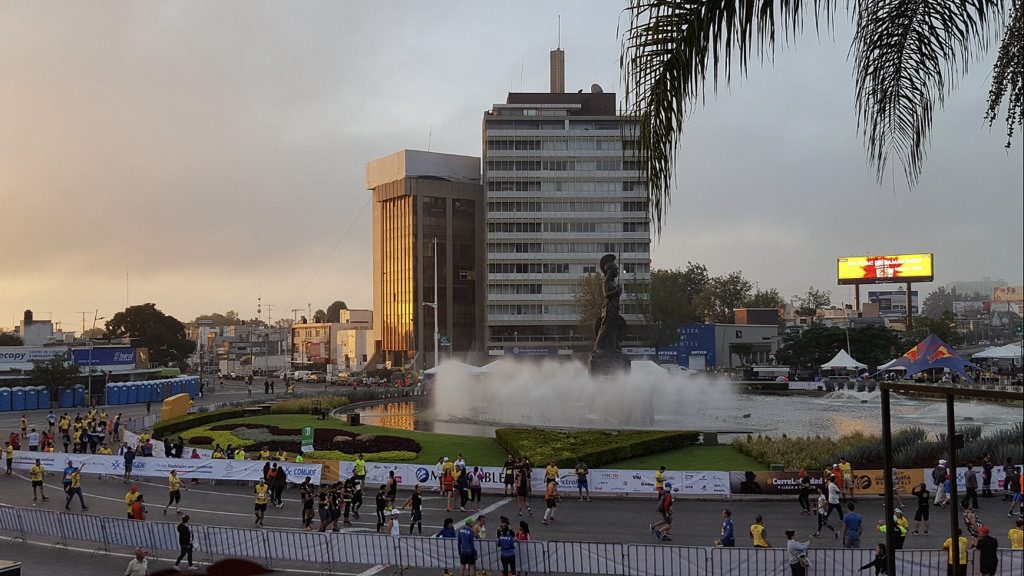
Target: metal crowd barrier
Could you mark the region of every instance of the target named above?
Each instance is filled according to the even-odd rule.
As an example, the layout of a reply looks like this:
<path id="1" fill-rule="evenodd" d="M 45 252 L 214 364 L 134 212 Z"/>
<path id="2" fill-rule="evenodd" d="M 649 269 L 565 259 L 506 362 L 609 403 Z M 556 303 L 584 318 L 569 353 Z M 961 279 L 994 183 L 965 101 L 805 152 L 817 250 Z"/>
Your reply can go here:
<path id="1" fill-rule="evenodd" d="M 313 566 L 326 575 L 347 565 L 400 565 L 412 568 L 441 569 L 458 567 L 458 552 L 456 539 L 403 536 L 397 540 L 375 533 L 326 533 L 291 530 L 237 528 L 199 525 L 192 526 L 197 557 L 211 562 L 226 557 L 246 557 L 270 566 L 275 564 Z M 529 541 L 516 543 L 518 570 L 535 574 L 586 574 L 616 576 L 748 576 L 790 576 L 789 555 L 785 549 L 724 548 L 690 547 L 655 544 L 624 544 L 609 542 Z M 132 520 L 0 505 L 0 531 L 10 536 L 12 541 L 30 539 L 64 547 L 77 542 L 93 543 L 97 552 L 109 552 L 115 547 L 147 547 L 153 554 L 175 556 L 179 550 L 176 523 Z M 873 558 L 873 549 L 811 549 L 807 552 L 811 565 L 808 573 L 818 576 L 860 576 L 859 568 Z M 946 573 L 947 553 L 942 550 L 900 550 L 896 556 L 899 576 L 932 576 Z M 493 538 L 477 542 L 478 568 L 500 573 L 499 549 Z M 1017 576 L 1024 573 L 1024 551 L 1000 550 L 999 575 Z M 968 574 L 978 574 L 977 557 L 972 551 Z"/>

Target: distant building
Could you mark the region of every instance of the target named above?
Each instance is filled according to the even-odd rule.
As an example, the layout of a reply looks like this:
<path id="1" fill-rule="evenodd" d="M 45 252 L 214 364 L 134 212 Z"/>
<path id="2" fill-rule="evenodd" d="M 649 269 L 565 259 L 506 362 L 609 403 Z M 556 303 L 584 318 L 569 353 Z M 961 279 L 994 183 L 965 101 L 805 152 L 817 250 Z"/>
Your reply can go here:
<path id="1" fill-rule="evenodd" d="M 336 351 L 334 356 L 337 360 L 337 366 L 338 372 L 355 372 L 363 370 L 368 362 L 373 350 L 373 315 L 371 310 L 340 310 L 340 325 L 336 333 Z"/>
<path id="2" fill-rule="evenodd" d="M 662 362 L 673 362 L 694 370 L 733 368 L 746 365 L 765 365 L 774 364 L 774 357 L 782 342 L 782 335 L 778 323 L 769 325 L 735 324 L 686 324 L 679 327 L 679 339 L 674 345 L 658 348 L 658 359 Z"/>
<path id="3" fill-rule="evenodd" d="M 17 327 L 16 334 L 21 337 L 24 346 L 41 346 L 45 344 L 52 343 L 55 335 L 53 324 L 51 320 L 35 320 L 31 310 L 26 310 L 19 326 Z"/>
<path id="4" fill-rule="evenodd" d="M 778 324 L 780 320 L 779 308 L 738 308 L 734 309 L 735 323 L 741 325 L 746 325 L 750 324 L 757 325 L 765 325 Z"/>
<path id="5" fill-rule="evenodd" d="M 434 310 L 424 303 L 433 303 L 435 291 L 435 239 L 437 252 L 438 339 L 445 344 L 439 351 L 442 356 L 453 354 L 463 356 L 482 348 L 483 318 L 479 312 L 483 298 L 483 220 L 485 208 L 480 180 L 480 159 L 475 157 L 410 150 L 403 150 L 366 164 L 366 187 L 373 192 L 373 278 L 374 348 L 378 355 L 376 362 L 399 368 L 429 368 L 437 363 L 434 353 Z"/>
<path id="6" fill-rule="evenodd" d="M 870 290 L 867 294 L 867 299 L 869 303 L 878 304 L 880 316 L 888 321 L 896 321 L 900 322 L 905 321 L 907 313 L 907 293 L 905 289 L 893 289 L 889 290 Z M 910 294 L 911 296 L 911 316 L 917 316 L 919 313 L 918 296 L 918 290 L 912 290 Z"/>
<path id="7" fill-rule="evenodd" d="M 299 323 L 291 325 L 291 367 L 295 369 L 323 371 L 330 373 L 336 373 L 337 369 L 336 359 L 333 354 L 340 323 Z"/>
<path id="8" fill-rule="evenodd" d="M 487 203 L 487 346 L 489 355 L 568 355 L 593 341 L 592 327 L 581 327 L 575 299 L 582 276 L 598 274 L 597 264 L 602 255 L 610 253 L 619 256 L 620 280 L 624 286 L 622 313 L 629 326 L 643 324 L 642 310 L 650 281 L 650 222 L 646 189 L 635 155 L 634 123 L 616 112 L 616 96 L 595 85 L 587 92 L 564 93 L 564 54 L 558 49 L 551 56 L 550 93 L 509 93 L 505 102 L 493 105 L 483 116 L 483 178 Z M 627 344 L 639 343 L 637 339 L 627 336 Z"/>

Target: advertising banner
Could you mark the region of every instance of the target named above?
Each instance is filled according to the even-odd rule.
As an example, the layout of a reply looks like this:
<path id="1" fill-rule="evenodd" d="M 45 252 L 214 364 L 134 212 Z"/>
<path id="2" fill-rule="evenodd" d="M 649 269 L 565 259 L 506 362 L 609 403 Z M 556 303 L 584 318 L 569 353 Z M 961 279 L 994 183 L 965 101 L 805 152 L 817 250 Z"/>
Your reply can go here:
<path id="1" fill-rule="evenodd" d="M 880 495 L 884 494 L 884 470 L 854 470 L 854 485 L 857 493 Z M 920 469 L 899 469 L 894 471 L 895 488 L 900 493 L 905 495 L 910 494 L 911 490 L 924 480 Z"/>
<path id="2" fill-rule="evenodd" d="M 1005 478 L 1005 474 L 1001 465 L 997 465 L 992 471 L 991 490 L 1002 490 Z M 965 476 L 967 469 L 966 467 L 957 467 L 957 484 L 959 495 L 962 496 L 965 492 Z M 928 489 L 934 493 L 935 489 L 935 484 L 932 478 L 933 469 L 922 469 L 921 472 L 923 477 L 920 481 L 925 482 Z M 979 494 L 983 485 L 982 474 L 983 471 L 981 466 L 975 466 L 974 469 L 977 475 L 979 490 Z M 1021 468 L 1021 464 L 1016 464 L 1017 468 Z"/>
<path id="3" fill-rule="evenodd" d="M 799 495 L 801 483 L 798 472 L 780 471 L 749 471 L 745 472 L 729 472 L 730 493 L 737 494 Z M 809 474 L 811 492 L 823 487 L 823 482 L 821 477 L 813 474 Z"/>
<path id="4" fill-rule="evenodd" d="M 135 350 L 130 347 L 115 347 L 101 346 L 103 347 L 85 348 L 77 348 L 72 350 L 73 357 L 76 364 L 83 367 L 90 366 L 134 366 L 136 362 L 136 357 Z"/>
<path id="5" fill-rule="evenodd" d="M 166 477 L 173 469 L 183 478 L 254 481 L 263 478 L 264 461 L 209 459 L 138 457 L 133 461 L 132 474 L 147 477 Z M 81 466 L 84 474 L 106 474 L 119 476 L 124 474 L 124 461 L 122 456 L 113 456 L 15 451 L 14 468 L 29 469 L 38 458 L 46 471 L 62 473 L 70 460 L 74 466 Z M 278 466 L 285 468 L 290 483 L 301 483 L 308 475 L 314 484 L 319 484 L 321 477 L 321 464 L 277 462 Z"/>
<path id="6" fill-rule="evenodd" d="M 837 259 L 837 277 L 839 285 L 858 284 L 868 284 L 914 282 L 929 282 L 933 280 L 933 255 L 928 253 L 873 256 L 852 256 Z"/>

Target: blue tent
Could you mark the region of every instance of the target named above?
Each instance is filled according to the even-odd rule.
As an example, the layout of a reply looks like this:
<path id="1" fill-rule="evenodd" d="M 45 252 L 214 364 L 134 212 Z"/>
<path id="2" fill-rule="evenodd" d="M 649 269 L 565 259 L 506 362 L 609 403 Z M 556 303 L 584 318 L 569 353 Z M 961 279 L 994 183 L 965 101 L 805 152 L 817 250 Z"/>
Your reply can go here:
<path id="1" fill-rule="evenodd" d="M 887 370 L 902 368 L 906 369 L 905 377 L 909 377 L 916 373 L 931 369 L 941 368 L 950 370 L 970 379 L 965 368 L 979 369 L 979 367 L 963 358 L 934 334 L 929 334 L 929 336 L 894 361 L 886 366 Z"/>

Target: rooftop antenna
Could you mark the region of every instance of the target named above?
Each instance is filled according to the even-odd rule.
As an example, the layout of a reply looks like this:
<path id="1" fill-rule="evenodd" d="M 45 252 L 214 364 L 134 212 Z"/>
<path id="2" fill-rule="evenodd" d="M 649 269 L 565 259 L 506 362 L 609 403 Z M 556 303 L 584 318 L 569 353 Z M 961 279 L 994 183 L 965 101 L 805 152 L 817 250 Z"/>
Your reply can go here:
<path id="1" fill-rule="evenodd" d="M 560 13 L 557 17 L 557 23 L 558 21 L 557 30 L 557 40 L 556 49 L 560 49 Z"/>
<path id="2" fill-rule="evenodd" d="M 89 311 L 76 311 L 76 313 L 78 313 L 82 315 L 82 331 L 83 335 L 86 329 L 85 327 L 86 323 L 86 315 Z"/>
<path id="3" fill-rule="evenodd" d="M 427 151 L 429 152 L 431 148 L 432 134 L 432 128 L 428 133 L 428 142 Z"/>

